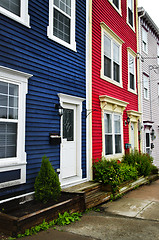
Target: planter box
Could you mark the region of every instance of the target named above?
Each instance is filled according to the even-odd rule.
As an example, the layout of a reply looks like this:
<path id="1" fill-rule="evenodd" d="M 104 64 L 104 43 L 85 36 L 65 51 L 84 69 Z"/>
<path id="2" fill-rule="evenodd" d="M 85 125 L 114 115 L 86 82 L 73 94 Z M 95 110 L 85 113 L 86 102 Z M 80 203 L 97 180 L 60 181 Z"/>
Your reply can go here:
<path id="1" fill-rule="evenodd" d="M 19 233 L 23 233 L 25 230 L 42 223 L 44 219 L 48 222 L 52 220 L 57 218 L 59 213 L 64 213 L 65 211 L 73 213 L 74 212 L 81 212 L 85 210 L 85 204 L 84 195 L 82 194 L 70 194 L 70 197 L 66 200 L 50 206 L 48 206 L 42 209 L 37 210 L 28 214 L 24 214 L 23 216 L 17 217 L 15 213 L 15 211 L 11 211 L 8 213 L 0 213 L 0 231 L 10 235 L 15 236 Z M 27 202 L 29 203 L 24 203 L 27 204 L 32 202 Z M 17 212 L 18 210 L 18 205 L 17 207 Z"/>

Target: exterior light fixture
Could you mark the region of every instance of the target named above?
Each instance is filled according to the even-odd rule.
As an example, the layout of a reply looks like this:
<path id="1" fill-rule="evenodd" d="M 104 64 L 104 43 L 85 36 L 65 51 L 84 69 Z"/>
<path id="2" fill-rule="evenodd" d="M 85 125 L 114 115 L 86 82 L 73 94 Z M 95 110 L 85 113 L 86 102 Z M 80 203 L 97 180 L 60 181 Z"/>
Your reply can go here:
<path id="1" fill-rule="evenodd" d="M 128 123 L 129 126 L 130 121 L 130 117 L 128 116 L 126 121 L 125 119 L 125 127 Z"/>
<path id="2" fill-rule="evenodd" d="M 63 114 L 63 107 L 58 103 L 59 104 L 55 104 L 55 109 L 58 109 L 59 116 L 61 117 Z"/>
<path id="3" fill-rule="evenodd" d="M 152 138 L 152 142 L 155 138 L 155 130 L 154 131 L 153 127 L 150 134 Z"/>

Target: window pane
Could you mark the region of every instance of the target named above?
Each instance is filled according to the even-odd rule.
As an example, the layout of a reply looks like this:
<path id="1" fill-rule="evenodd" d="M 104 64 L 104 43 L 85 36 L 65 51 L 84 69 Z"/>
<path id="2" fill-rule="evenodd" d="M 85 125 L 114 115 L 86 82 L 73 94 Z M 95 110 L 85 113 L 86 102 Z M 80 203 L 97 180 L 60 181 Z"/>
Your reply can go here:
<path id="1" fill-rule="evenodd" d="M 122 152 L 121 147 L 121 135 L 115 135 L 115 153 L 121 153 Z"/>
<path id="2" fill-rule="evenodd" d="M 121 121 L 121 117 L 118 115 L 114 115 L 114 125 L 115 133 L 121 133 L 121 126 L 120 125 Z"/>
<path id="3" fill-rule="evenodd" d="M 18 95 L 19 89 L 18 85 L 8 83 L 0 82 L 0 114 L 0 118 L 13 119 L 18 119 Z"/>
<path id="4" fill-rule="evenodd" d="M 0 123 L 0 158 L 16 157 L 17 139 L 17 123 Z"/>
<path id="5" fill-rule="evenodd" d="M 9 93 L 8 92 L 8 84 L 4 82 L 0 82 L 0 93 L 5 94 Z"/>
<path id="6" fill-rule="evenodd" d="M 4 106 L 7 107 L 8 103 L 8 99 L 7 95 L 1 95 L 0 93 L 0 106 Z"/>
<path id="7" fill-rule="evenodd" d="M 113 44 L 113 61 L 119 64 L 119 46 L 114 43 Z"/>
<path id="8" fill-rule="evenodd" d="M 134 75 L 130 73 L 130 88 L 134 90 L 135 90 L 135 84 L 134 79 Z"/>
<path id="9" fill-rule="evenodd" d="M 105 34 L 104 37 L 104 55 L 108 57 L 109 58 L 111 58 L 111 41 Z"/>
<path id="10" fill-rule="evenodd" d="M 9 95 L 18 96 L 18 86 L 14 84 L 9 84 Z"/>
<path id="11" fill-rule="evenodd" d="M 105 129 L 105 133 L 112 133 L 112 115 L 108 114 L 104 114 L 104 119 Z"/>
<path id="12" fill-rule="evenodd" d="M 114 5 L 119 9 L 119 0 L 113 0 Z"/>
<path id="13" fill-rule="evenodd" d="M 133 13 L 128 7 L 128 17 L 129 21 L 128 21 L 131 26 L 133 27 Z"/>
<path id="14" fill-rule="evenodd" d="M 113 148 L 112 145 L 113 147 L 112 142 L 112 135 L 105 135 L 105 153 L 106 155 L 113 154 Z"/>
<path id="15" fill-rule="evenodd" d="M 13 13 L 19 16 L 20 16 L 20 0 L 0 0 L 0 6 Z"/>
<path id="16" fill-rule="evenodd" d="M 113 65 L 113 69 L 114 79 L 115 81 L 120 82 L 120 69 L 118 64 L 114 62 Z"/>
<path id="17" fill-rule="evenodd" d="M 7 108 L 3 107 L 0 107 L 0 118 L 5 118 L 6 120 L 7 116 Z"/>
<path id="18" fill-rule="evenodd" d="M 129 56 L 129 72 L 133 74 L 134 74 L 134 59 L 130 54 Z"/>
<path id="19" fill-rule="evenodd" d="M 58 11 L 59 10 L 54 9 L 54 15 L 53 32 L 54 36 L 55 36 L 68 43 L 70 43 L 70 19 Z"/>
<path id="20" fill-rule="evenodd" d="M 66 138 L 68 142 L 69 141 L 74 141 L 74 111 L 71 109 L 64 109 L 63 114 L 63 138 Z"/>
<path id="21" fill-rule="evenodd" d="M 146 133 L 146 147 L 150 147 L 150 134 L 148 133 Z"/>
<path id="22" fill-rule="evenodd" d="M 71 16 L 71 0 L 54 0 L 55 7 L 56 6 L 59 8 L 61 8 L 59 9 L 66 13 L 70 16 Z"/>
<path id="23" fill-rule="evenodd" d="M 111 78 L 111 59 L 110 59 L 105 56 L 104 57 L 104 75 L 110 78 Z"/>

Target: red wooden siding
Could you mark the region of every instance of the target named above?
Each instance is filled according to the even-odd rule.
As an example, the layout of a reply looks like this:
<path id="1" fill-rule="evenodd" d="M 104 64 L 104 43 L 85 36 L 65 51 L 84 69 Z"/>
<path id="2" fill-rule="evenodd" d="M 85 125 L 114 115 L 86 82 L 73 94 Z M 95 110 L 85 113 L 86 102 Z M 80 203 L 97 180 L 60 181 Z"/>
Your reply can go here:
<path id="1" fill-rule="evenodd" d="M 138 111 L 138 96 L 128 91 L 128 66 L 127 47 L 129 47 L 135 52 L 137 52 L 137 47 L 136 32 L 134 32 L 127 23 L 127 8 L 125 0 L 121 0 L 121 10 L 122 16 L 118 13 L 108 0 L 93 0 L 92 13 L 92 108 L 97 110 L 92 112 L 93 124 L 92 122 L 93 159 L 100 158 L 102 151 L 102 132 L 101 115 L 99 97 L 101 95 L 107 95 L 130 103 L 128 105 L 124 112 L 123 119 L 123 131 L 124 145 L 129 142 L 128 129 L 127 125 L 125 128 L 124 122 L 127 117 L 126 110 L 133 110 Z M 101 30 L 100 23 L 103 22 L 115 33 L 121 38 L 124 42 L 122 46 L 122 76 L 123 88 L 119 87 L 104 80 L 100 78 L 101 62 Z M 136 24 L 136 11 L 134 15 L 135 19 Z M 136 31 L 136 25 L 134 30 Z"/>

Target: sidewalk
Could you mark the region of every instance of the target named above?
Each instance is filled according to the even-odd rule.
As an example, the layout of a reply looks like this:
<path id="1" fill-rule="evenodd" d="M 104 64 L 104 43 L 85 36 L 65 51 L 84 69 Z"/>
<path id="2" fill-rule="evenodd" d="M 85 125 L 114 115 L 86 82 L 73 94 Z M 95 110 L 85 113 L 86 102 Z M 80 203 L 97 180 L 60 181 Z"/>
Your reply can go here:
<path id="1" fill-rule="evenodd" d="M 92 211 L 87 214 L 84 214 L 80 222 L 73 223 L 67 226 L 57 227 L 58 230 L 49 229 L 49 230 L 30 237 L 22 238 L 24 240 L 64 240 L 98 240 L 96 239 L 105 240 L 152 240 L 159 240 L 159 179 L 149 185 L 145 185 L 139 188 L 128 193 L 120 199 L 116 201 L 106 203 L 101 205 L 102 212 L 96 212 Z"/>

